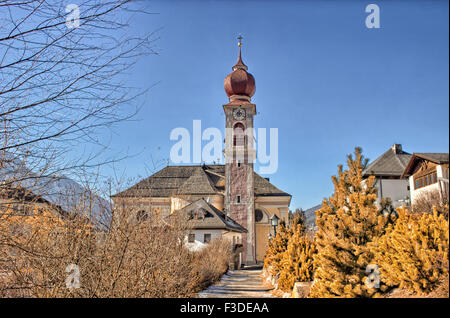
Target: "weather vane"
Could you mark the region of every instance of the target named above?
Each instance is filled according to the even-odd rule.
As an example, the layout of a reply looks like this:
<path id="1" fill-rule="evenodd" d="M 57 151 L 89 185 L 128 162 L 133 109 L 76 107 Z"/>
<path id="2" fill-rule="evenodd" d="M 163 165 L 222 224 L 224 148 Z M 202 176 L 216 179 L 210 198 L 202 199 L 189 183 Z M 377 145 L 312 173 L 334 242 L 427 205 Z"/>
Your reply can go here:
<path id="1" fill-rule="evenodd" d="M 241 34 L 239 34 L 239 36 L 237 38 L 239 42 L 238 41 L 238 46 L 241 47 L 242 45 L 242 40 L 243 38 Z"/>

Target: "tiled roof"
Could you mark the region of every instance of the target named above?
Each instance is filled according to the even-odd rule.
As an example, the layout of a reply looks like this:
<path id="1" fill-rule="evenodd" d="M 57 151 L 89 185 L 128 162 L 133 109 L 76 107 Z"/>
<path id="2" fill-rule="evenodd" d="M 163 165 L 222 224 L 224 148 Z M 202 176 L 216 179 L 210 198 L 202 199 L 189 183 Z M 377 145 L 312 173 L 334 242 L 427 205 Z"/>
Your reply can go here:
<path id="1" fill-rule="evenodd" d="M 206 165 L 202 166 L 198 165 L 196 166 L 168 166 L 126 190 L 115 195 L 112 197 L 169 197 L 179 195 L 208 194 L 223 194 L 223 189 L 218 186 L 219 182 L 225 178 L 225 165 Z M 279 189 L 255 172 L 254 175 L 255 196 L 290 196 L 289 194 Z"/>
<path id="2" fill-rule="evenodd" d="M 225 229 L 237 232 L 247 232 L 247 230 L 235 221 L 216 208 L 212 205 L 208 203 L 203 199 L 200 199 L 179 210 L 178 212 L 183 214 L 187 219 L 187 225 L 193 229 Z"/>
<path id="3" fill-rule="evenodd" d="M 5 212 L 1 211 L 3 206 L 10 204 L 16 205 L 11 208 L 14 210 L 20 210 L 21 208 L 16 206 L 22 204 L 33 204 L 37 206 L 45 206 L 53 212 L 55 212 L 62 216 L 66 216 L 69 214 L 61 208 L 61 206 L 52 203 L 47 200 L 41 196 L 36 194 L 29 190 L 25 188 L 20 186 L 0 185 L 0 212 Z"/>
<path id="4" fill-rule="evenodd" d="M 10 199 L 18 202 L 37 203 L 44 203 L 49 204 L 51 203 L 40 196 L 35 194 L 32 192 L 20 186 L 10 186 L 0 185 L 0 199 Z"/>
<path id="5" fill-rule="evenodd" d="M 439 164 L 449 163 L 449 153 L 414 153 L 413 155 L 433 162 Z"/>
<path id="6" fill-rule="evenodd" d="M 406 177 L 410 176 L 413 172 L 414 168 L 416 165 L 418 163 L 425 160 L 430 161 L 437 164 L 448 164 L 449 162 L 449 153 L 413 153 L 413 154 L 404 171 L 402 177 Z"/>
<path id="7" fill-rule="evenodd" d="M 412 155 L 408 153 L 401 150 L 395 150 L 393 146 L 376 159 L 370 163 L 363 172 L 363 176 L 367 177 L 371 175 L 380 176 L 386 176 L 401 177 Z"/>
<path id="8" fill-rule="evenodd" d="M 181 186 L 178 190 L 177 194 L 213 194 L 218 192 L 214 185 L 212 181 L 207 175 L 203 168 L 195 169 L 195 170 L 192 174 Z"/>

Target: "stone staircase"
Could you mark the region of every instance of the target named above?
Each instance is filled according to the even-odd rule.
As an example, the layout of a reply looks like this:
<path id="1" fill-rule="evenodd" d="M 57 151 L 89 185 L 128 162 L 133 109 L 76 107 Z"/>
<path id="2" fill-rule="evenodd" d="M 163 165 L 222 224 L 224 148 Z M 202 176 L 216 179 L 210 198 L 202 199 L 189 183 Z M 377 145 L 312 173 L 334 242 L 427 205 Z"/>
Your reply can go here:
<path id="1" fill-rule="evenodd" d="M 272 288 L 264 286 L 261 276 L 261 268 L 246 267 L 246 268 L 239 270 L 231 270 L 226 273 L 219 282 L 198 294 L 198 298 L 270 298 L 275 297 L 269 292 Z"/>

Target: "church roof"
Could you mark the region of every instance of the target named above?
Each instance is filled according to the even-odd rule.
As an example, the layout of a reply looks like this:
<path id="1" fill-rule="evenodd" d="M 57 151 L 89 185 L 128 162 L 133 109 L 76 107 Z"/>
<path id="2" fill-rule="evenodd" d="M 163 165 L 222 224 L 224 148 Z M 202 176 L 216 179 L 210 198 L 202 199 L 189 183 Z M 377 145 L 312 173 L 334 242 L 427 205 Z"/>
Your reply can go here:
<path id="1" fill-rule="evenodd" d="M 200 199 L 192 203 L 179 210 L 177 213 L 182 213 L 187 219 L 187 225 L 194 229 L 225 229 L 230 230 L 236 232 L 247 232 L 247 230 L 235 221 L 216 208 L 212 205 L 208 203 L 203 199 Z"/>
<path id="2" fill-rule="evenodd" d="M 382 177 L 384 176 L 397 177 L 401 177 L 412 155 L 406 152 L 402 151 L 401 145 L 394 145 L 384 153 L 376 159 L 369 164 L 363 172 L 363 176 L 367 177 L 371 175 Z"/>
<path id="3" fill-rule="evenodd" d="M 208 194 L 218 192 L 214 185 L 213 181 L 208 177 L 204 169 L 195 169 L 191 176 L 184 182 L 178 190 L 177 194 Z"/>
<path id="4" fill-rule="evenodd" d="M 169 197 L 179 195 L 202 195 L 223 194 L 223 189 L 225 178 L 225 165 L 197 165 L 195 166 L 168 166 L 159 171 L 122 192 L 113 195 L 113 197 Z M 254 172 L 254 186 L 255 196 L 289 196 L 291 195 L 277 188 L 266 179 Z"/>

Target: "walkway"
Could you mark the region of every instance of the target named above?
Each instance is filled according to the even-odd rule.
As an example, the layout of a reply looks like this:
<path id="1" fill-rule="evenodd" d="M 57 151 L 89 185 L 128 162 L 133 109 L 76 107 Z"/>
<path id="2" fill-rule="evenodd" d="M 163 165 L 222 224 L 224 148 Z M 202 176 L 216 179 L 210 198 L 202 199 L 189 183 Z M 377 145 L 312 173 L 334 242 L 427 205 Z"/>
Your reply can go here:
<path id="1" fill-rule="evenodd" d="M 269 298 L 273 297 L 270 292 L 271 288 L 263 286 L 263 282 L 261 276 L 261 269 L 243 269 L 241 270 L 228 271 L 218 283 L 199 293 L 198 297 L 201 298 Z"/>

